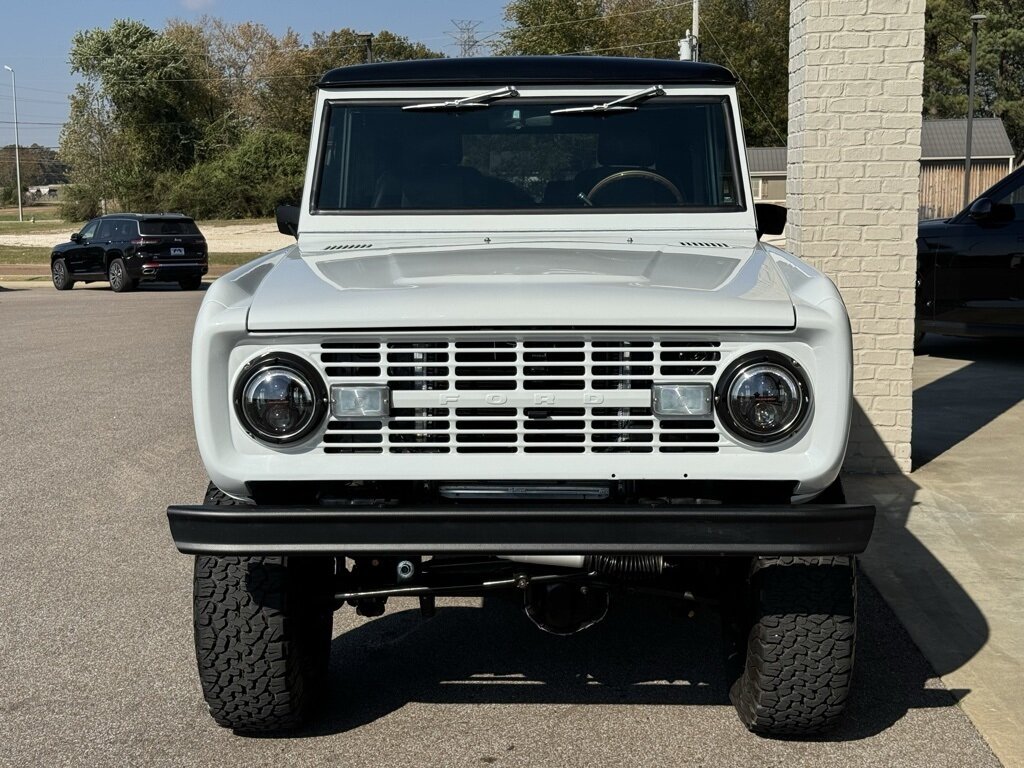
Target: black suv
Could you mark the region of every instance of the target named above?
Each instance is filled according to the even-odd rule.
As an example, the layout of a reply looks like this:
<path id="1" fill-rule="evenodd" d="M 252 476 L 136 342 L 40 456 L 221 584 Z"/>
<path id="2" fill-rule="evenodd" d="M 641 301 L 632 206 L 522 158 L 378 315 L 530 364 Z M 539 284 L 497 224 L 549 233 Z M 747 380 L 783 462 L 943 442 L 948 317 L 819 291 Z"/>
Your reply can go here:
<path id="1" fill-rule="evenodd" d="M 1024 169 L 1018 169 L 985 192 L 963 211 L 950 219 L 921 221 L 918 228 L 917 342 L 926 333 L 966 336 L 1024 336 Z"/>
<path id="2" fill-rule="evenodd" d="M 78 232 L 71 235 L 70 241 L 55 246 L 51 255 L 51 269 L 53 284 L 59 290 L 70 290 L 76 282 L 90 282 L 108 280 L 114 293 L 135 289 L 141 281 L 176 281 L 184 290 L 195 290 L 200 287 L 203 275 L 208 271 L 207 243 L 193 219 L 182 214 L 157 214 L 111 214 L 91 220 Z"/>

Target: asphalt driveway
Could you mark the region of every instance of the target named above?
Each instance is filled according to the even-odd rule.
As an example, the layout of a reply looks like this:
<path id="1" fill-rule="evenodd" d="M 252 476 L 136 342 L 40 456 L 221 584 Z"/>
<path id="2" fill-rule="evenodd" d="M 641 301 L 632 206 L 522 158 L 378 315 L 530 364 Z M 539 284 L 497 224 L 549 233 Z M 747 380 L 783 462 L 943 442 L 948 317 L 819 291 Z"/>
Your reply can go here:
<path id="1" fill-rule="evenodd" d="M 0 764 L 16 766 L 105 765 L 576 766 L 596 765 L 995 766 L 999 763 L 874 588 L 863 580 L 856 690 L 845 726 L 824 740 L 768 741 L 745 733 L 728 704 L 717 621 L 713 615 L 689 616 L 669 604 L 643 600 L 615 606 L 607 622 L 570 639 L 551 638 L 532 628 L 515 605 L 500 599 L 441 601 L 437 616 L 427 621 L 399 600 L 385 616 L 367 621 L 345 610 L 336 615 L 331 675 L 334 696 L 314 727 L 290 739 L 243 739 L 216 727 L 206 714 L 195 675 L 190 622 L 190 560 L 174 550 L 167 531 L 164 506 L 199 499 L 206 482 L 193 439 L 188 392 L 188 347 L 199 294 L 154 290 L 115 296 L 106 287 L 77 287 L 69 294 L 42 287 L 0 291 L 0 602 Z"/>

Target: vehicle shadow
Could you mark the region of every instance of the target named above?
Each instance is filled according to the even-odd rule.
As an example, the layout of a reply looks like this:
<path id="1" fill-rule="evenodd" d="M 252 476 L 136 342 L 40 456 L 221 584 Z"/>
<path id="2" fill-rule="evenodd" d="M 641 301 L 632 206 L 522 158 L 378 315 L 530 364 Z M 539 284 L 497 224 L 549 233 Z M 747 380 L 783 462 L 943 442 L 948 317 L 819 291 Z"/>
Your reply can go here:
<path id="1" fill-rule="evenodd" d="M 1024 339 L 969 339 L 927 336 L 920 353 L 945 359 L 969 361 L 968 365 L 917 389 L 914 394 L 913 462 L 915 470 L 924 466 L 985 426 L 1024 399 Z"/>
<path id="2" fill-rule="evenodd" d="M 920 487 L 911 476 L 901 474 L 894 460 L 888 458 L 889 465 L 876 475 L 854 474 L 845 476 L 846 495 L 849 502 L 875 504 L 877 513 L 871 544 L 861 558 L 862 569 L 905 627 L 912 641 L 924 655 L 923 661 L 935 671 L 928 675 L 947 675 L 965 664 L 987 643 L 990 632 L 988 622 L 978 606 L 945 566 L 907 527 L 911 514 L 930 514 L 936 511 L 920 509 Z M 927 433 L 929 421 L 942 416 L 928 410 L 938 408 L 931 394 L 921 398 L 915 397 L 913 414 L 915 435 L 919 429 Z M 877 442 L 874 454 L 889 456 L 882 441 L 870 425 L 859 405 L 855 405 L 854 423 L 871 432 Z M 957 388 L 940 381 L 931 392 L 952 391 Z M 958 701 L 970 691 L 954 691 Z M 872 631 L 862 623 L 861 631 Z"/>
<path id="3" fill-rule="evenodd" d="M 440 607 L 435 617 L 423 620 L 417 610 L 399 610 L 372 621 L 346 617 L 346 621 L 364 621 L 333 639 L 330 687 L 335 692 L 304 736 L 317 736 L 349 731 L 388 715 L 410 702 L 514 704 L 548 704 L 676 706 L 715 705 L 730 707 L 728 666 L 725 659 L 726 640 L 716 611 L 699 609 L 693 618 L 682 604 L 638 594 L 614 601 L 606 621 L 569 638 L 544 634 L 529 622 L 514 595 L 486 599 L 481 608 L 463 605 Z M 838 729 L 810 740 L 845 741 L 867 738 L 885 730 L 912 709 L 952 706 L 958 701 L 956 692 L 924 686 L 934 673 L 876 590 L 864 579 L 858 600 L 860 627 L 853 693 L 846 717 Z"/>
<path id="4" fill-rule="evenodd" d="M 164 293 L 168 292 L 179 293 L 201 293 L 207 291 L 211 283 L 203 282 L 198 289 L 191 291 L 183 291 L 178 284 L 173 282 L 162 283 L 151 282 L 141 284 L 128 293 Z M 105 292 L 113 292 L 108 283 L 103 282 L 99 282 L 87 285 L 76 286 L 74 290 L 98 291 Z"/>
<path id="5" fill-rule="evenodd" d="M 341 618 L 347 629 L 333 639 L 330 687 L 335 693 L 303 735 L 316 736 L 349 731 L 388 715 L 411 702 L 515 704 L 630 704 L 648 706 L 729 706 L 729 667 L 723 657 L 728 644 L 716 611 L 702 608 L 692 618 L 681 604 L 638 594 L 614 601 L 606 621 L 567 639 L 544 634 L 530 624 L 513 595 L 489 597 L 480 607 L 462 604 L 439 607 L 436 617 L 423 620 L 411 601 L 393 601 L 390 614 L 369 621 L 352 616 L 350 608 Z M 846 475 L 847 496 L 850 502 L 875 504 L 878 512 L 873 539 L 861 562 L 857 659 L 848 713 L 837 729 L 806 741 L 855 741 L 881 733 L 914 709 L 953 706 L 971 692 L 937 687 L 930 680 L 953 672 L 973 657 L 989 640 L 989 626 L 985 616 L 956 579 L 907 526 L 918 502 L 919 485 L 891 459 L 880 475 Z M 981 427 L 1017 401 L 990 391 L 1006 384 L 1006 371 L 1021 366 L 1011 356 L 984 345 L 975 349 L 939 343 L 931 345 L 931 354 L 963 355 L 973 363 L 921 388 L 914 402 L 914 420 L 925 441 L 942 442 L 928 430 L 970 390 L 973 400 L 988 403 L 974 408 L 968 422 Z M 853 420 L 871 435 L 873 456 L 889 454 L 858 405 Z"/>

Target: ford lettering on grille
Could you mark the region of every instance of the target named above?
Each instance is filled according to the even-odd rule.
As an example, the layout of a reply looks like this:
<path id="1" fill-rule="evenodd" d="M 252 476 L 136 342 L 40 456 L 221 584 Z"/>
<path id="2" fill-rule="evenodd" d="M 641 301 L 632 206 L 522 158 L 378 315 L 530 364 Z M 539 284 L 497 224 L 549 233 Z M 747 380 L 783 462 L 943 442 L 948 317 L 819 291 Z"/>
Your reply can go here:
<path id="1" fill-rule="evenodd" d="M 391 411 L 388 418 L 330 422 L 321 448 L 328 453 L 671 453 L 718 452 L 719 434 L 712 419 L 658 419 L 651 411 L 651 391 L 654 381 L 712 381 L 722 358 L 721 345 L 718 341 L 635 338 L 609 340 L 594 338 L 462 338 L 456 336 L 429 340 L 331 341 L 319 345 L 320 361 L 330 384 L 388 385 L 391 395 Z"/>

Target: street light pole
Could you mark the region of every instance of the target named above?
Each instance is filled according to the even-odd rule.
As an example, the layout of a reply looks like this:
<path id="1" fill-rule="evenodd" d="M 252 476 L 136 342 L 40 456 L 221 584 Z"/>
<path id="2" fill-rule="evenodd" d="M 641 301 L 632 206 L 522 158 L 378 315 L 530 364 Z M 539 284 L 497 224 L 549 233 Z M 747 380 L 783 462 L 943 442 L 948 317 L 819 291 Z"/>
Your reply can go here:
<path id="1" fill-rule="evenodd" d="M 14 113 L 15 135 L 16 180 L 19 217 L 19 222 L 23 222 L 23 213 L 20 170 L 20 154 L 19 150 L 20 142 L 17 110 L 16 79 L 15 70 L 6 64 L 3 68 L 11 73 L 12 81 L 13 109 Z"/>
<path id="2" fill-rule="evenodd" d="M 970 189 L 970 180 L 972 160 L 972 140 L 975 94 L 976 59 L 979 24 L 987 18 L 984 14 L 976 14 L 969 17 L 972 24 L 972 37 L 969 68 L 969 86 L 965 160 L 963 198 L 963 208 L 967 207 L 971 200 Z"/>

